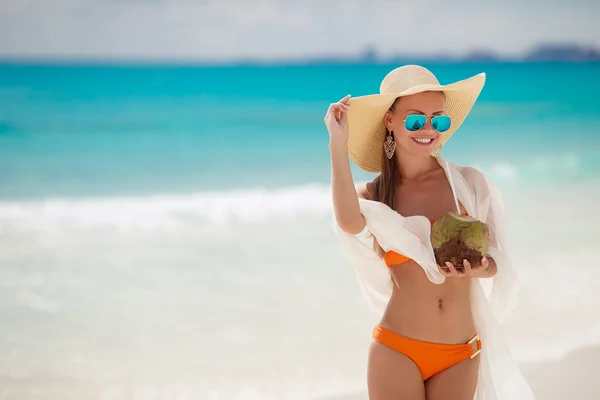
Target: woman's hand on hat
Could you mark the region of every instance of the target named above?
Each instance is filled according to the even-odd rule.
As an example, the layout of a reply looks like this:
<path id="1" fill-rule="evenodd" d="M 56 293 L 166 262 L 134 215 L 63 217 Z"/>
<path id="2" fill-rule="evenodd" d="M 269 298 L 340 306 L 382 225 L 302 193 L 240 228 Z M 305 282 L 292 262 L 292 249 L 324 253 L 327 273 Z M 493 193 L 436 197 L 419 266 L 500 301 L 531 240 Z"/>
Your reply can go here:
<path id="1" fill-rule="evenodd" d="M 346 138 L 348 137 L 348 127 L 347 112 L 350 108 L 348 102 L 351 95 L 347 95 L 338 102 L 330 104 L 325 117 L 324 120 L 331 138 L 337 137 Z"/>
<path id="2" fill-rule="evenodd" d="M 490 264 L 488 257 L 483 257 L 479 266 L 473 268 L 467 260 L 463 260 L 463 268 L 458 269 L 450 262 L 446 262 L 443 269 L 439 264 L 437 265 L 438 269 L 445 277 L 452 278 L 481 278 L 488 277 L 488 268 Z"/>

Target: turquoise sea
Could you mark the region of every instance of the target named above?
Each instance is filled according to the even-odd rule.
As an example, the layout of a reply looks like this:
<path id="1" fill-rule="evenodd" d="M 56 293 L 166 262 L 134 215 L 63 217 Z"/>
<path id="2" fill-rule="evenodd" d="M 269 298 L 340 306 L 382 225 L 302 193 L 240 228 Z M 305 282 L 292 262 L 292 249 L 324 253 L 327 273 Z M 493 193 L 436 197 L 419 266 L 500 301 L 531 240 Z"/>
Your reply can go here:
<path id="1" fill-rule="evenodd" d="M 0 399 L 338 399 L 364 395 L 366 356 L 373 320 L 331 231 L 329 139 L 322 120 L 328 104 L 349 93 L 355 96 L 376 93 L 385 74 L 398 65 L 251 65 L 243 66 L 34 64 L 0 63 Z M 525 363 L 559 356 L 580 345 L 600 343 L 595 263 L 600 233 L 597 207 L 600 195 L 600 63 L 424 63 L 444 84 L 485 71 L 488 81 L 470 116 L 441 152 L 449 161 L 482 169 L 501 187 L 506 200 L 514 259 L 523 282 L 525 302 L 505 329 L 517 358 Z M 355 180 L 371 179 L 371 175 L 354 168 Z M 565 266 L 578 266 L 577 274 L 564 274 Z M 574 343 L 574 327 L 585 336 Z"/>
<path id="2" fill-rule="evenodd" d="M 0 198 L 11 199 L 131 194 L 184 193 L 231 188 L 275 187 L 329 181 L 327 139 L 322 120 L 327 105 L 349 93 L 355 96 L 377 92 L 381 79 L 394 65 L 231 66 L 225 67 L 158 66 L 0 65 L 0 169 L 3 173 Z M 520 172 L 520 180 L 526 182 L 588 179 L 600 170 L 598 92 L 600 88 L 600 64 L 425 64 L 445 83 L 486 71 L 488 79 L 479 101 L 461 129 L 443 151 L 446 156 L 460 162 L 476 162 L 487 168 L 506 161 Z M 562 163 L 545 170 L 538 165 L 556 155 Z"/>

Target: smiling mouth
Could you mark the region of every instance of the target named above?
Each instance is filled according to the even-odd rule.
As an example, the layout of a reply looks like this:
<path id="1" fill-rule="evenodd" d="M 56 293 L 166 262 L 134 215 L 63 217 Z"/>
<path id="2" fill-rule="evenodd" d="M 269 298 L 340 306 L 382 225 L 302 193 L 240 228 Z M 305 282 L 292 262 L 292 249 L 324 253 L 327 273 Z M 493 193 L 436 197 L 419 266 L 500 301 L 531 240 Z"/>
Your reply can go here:
<path id="1" fill-rule="evenodd" d="M 435 139 L 436 138 L 419 138 L 411 137 L 412 140 L 417 143 L 423 145 L 428 145 L 432 143 Z"/>

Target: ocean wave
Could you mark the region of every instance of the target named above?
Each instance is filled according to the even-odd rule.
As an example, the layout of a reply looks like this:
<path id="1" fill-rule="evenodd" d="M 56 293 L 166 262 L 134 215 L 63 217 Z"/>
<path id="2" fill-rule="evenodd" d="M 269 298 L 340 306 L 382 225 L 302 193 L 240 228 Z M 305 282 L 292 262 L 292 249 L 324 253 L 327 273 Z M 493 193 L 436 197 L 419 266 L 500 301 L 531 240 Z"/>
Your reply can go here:
<path id="1" fill-rule="evenodd" d="M 185 195 L 155 195 L 140 197 L 125 197 L 70 199 L 54 198 L 36 201 L 24 201 L 0 202 L 0 234 L 36 232 L 43 232 L 115 229 L 122 232 L 133 231 L 149 231 L 177 229 L 187 225 L 218 224 L 239 221 L 253 222 L 276 218 L 293 218 L 305 215 L 322 216 L 331 212 L 331 200 L 330 189 L 327 185 L 312 184 L 301 186 L 277 189 L 258 188 L 246 190 L 238 190 L 202 192 Z"/>
<path id="2" fill-rule="evenodd" d="M 225 189 L 220 191 L 200 192 L 188 194 L 169 194 L 142 196 L 120 196 L 101 198 L 51 198 L 33 201 L 0 201 L 0 233 L 76 231 L 102 229 L 111 229 L 123 232 L 138 231 L 177 230 L 186 226 L 201 227 L 207 224 L 226 224 L 238 221 L 257 222 L 273 219 L 307 216 L 320 217 L 332 212 L 330 185 L 313 183 L 304 185 L 278 188 Z M 578 180 L 573 178 L 581 173 L 583 162 L 577 154 L 568 153 L 559 157 L 535 156 L 522 165 L 505 161 L 483 165 L 473 165 L 499 184 L 505 195 L 533 184 L 542 183 L 561 188 Z M 597 185 L 597 181 L 587 183 L 582 181 L 582 185 Z"/>
<path id="3" fill-rule="evenodd" d="M 594 167 L 589 167 L 598 156 L 596 154 L 584 155 L 572 152 L 566 152 L 559 154 L 535 154 L 530 156 L 525 160 L 521 160 L 517 163 L 513 161 L 501 161 L 484 165 L 476 164 L 473 166 L 484 172 L 491 178 L 500 182 L 514 183 L 518 182 L 524 184 L 545 182 L 556 185 L 562 184 L 594 175 L 596 175 Z"/>

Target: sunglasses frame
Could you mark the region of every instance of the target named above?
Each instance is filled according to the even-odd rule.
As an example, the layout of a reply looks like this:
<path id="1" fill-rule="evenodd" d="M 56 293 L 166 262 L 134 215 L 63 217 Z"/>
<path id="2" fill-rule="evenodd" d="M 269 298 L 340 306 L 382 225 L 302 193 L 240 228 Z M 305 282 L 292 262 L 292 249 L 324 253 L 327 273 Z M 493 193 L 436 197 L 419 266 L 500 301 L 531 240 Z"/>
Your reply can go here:
<path id="1" fill-rule="evenodd" d="M 402 121 L 404 125 L 405 129 L 406 129 L 410 132 L 416 132 L 422 129 L 426 125 L 428 121 L 432 125 L 432 129 L 436 130 L 436 132 L 441 133 L 445 132 L 450 129 L 451 124 L 452 120 L 448 115 L 444 114 L 429 115 L 414 113 L 407 115 Z M 415 130 L 411 130 L 407 128 L 405 123 L 406 119 L 410 117 L 415 115 L 418 116 L 425 117 L 425 123 L 419 129 Z M 444 116 L 449 118 L 450 120 L 450 125 L 447 130 L 441 131 L 441 132 L 435 129 L 432 124 L 432 120 L 436 117 L 441 117 L 439 116 Z"/>

